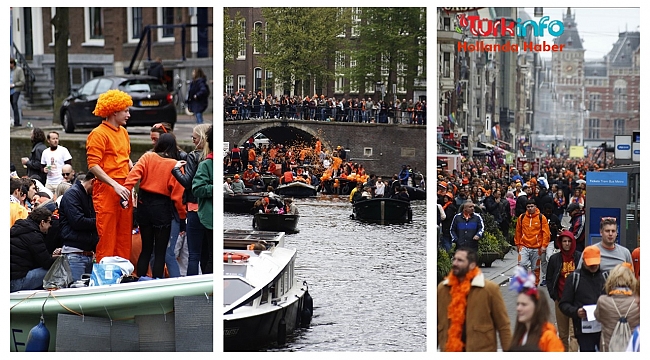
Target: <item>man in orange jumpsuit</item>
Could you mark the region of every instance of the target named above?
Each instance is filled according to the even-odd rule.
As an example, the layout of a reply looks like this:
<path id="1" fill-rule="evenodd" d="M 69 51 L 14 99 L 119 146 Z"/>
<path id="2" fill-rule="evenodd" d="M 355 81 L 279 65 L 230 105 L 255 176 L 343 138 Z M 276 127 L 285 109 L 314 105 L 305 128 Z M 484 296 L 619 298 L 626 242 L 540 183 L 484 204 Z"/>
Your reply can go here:
<path id="1" fill-rule="evenodd" d="M 98 262 L 105 256 L 119 256 L 126 259 L 130 259 L 132 238 L 132 208 L 130 204 L 125 210 L 121 205 L 121 201 L 130 199 L 131 193 L 123 185 L 133 164 L 130 158 L 130 142 L 127 130 L 123 127 L 126 123 L 130 116 L 129 107 L 133 105 L 131 96 L 119 90 L 110 90 L 99 96 L 96 107 L 93 113 L 105 120 L 89 134 L 86 145 L 88 169 L 96 176 L 93 193 L 93 203 L 96 213 L 96 224 L 99 237 L 99 241 L 96 247 L 96 261 Z"/>

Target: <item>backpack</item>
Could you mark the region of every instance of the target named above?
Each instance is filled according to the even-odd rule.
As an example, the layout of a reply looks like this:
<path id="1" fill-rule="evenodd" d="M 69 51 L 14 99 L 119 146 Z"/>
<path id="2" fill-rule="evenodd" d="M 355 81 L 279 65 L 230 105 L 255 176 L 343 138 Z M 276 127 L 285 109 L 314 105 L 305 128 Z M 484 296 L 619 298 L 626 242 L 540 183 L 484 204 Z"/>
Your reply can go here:
<path id="1" fill-rule="evenodd" d="M 625 352 L 628 346 L 631 336 L 631 330 L 627 318 L 630 310 L 634 304 L 634 302 L 631 303 L 625 315 L 626 316 L 621 316 L 619 311 L 614 300 L 611 298 L 609 299 L 613 302 L 619 318 L 612 333 L 608 346 L 608 352 Z"/>

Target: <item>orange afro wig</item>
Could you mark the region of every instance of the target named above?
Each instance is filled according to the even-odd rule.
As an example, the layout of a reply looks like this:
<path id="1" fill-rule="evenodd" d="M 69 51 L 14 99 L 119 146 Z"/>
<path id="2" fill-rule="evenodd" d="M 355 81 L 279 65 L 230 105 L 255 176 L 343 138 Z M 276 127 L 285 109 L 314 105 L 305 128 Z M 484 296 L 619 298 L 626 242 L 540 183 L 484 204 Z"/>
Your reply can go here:
<path id="1" fill-rule="evenodd" d="M 133 102 L 131 96 L 124 92 L 120 90 L 115 89 L 113 90 L 109 90 L 99 96 L 96 106 L 93 112 L 93 114 L 102 118 L 107 118 L 109 115 L 119 111 L 121 111 L 133 105 Z"/>

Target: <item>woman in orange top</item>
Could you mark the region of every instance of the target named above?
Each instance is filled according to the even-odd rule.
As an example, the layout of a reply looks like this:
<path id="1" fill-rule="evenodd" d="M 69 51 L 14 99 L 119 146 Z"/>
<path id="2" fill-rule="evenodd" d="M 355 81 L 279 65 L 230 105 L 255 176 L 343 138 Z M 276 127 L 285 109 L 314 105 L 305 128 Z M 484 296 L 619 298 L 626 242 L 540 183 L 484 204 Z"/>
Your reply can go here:
<path id="1" fill-rule="evenodd" d="M 516 290 L 519 294 L 517 298 L 517 311 L 515 328 L 514 329 L 510 351 L 517 351 L 524 348 L 534 347 L 543 352 L 564 352 L 564 346 L 557 334 L 556 328 L 550 321 L 550 310 L 546 294 L 540 294 L 535 284 L 535 275 L 526 271 L 522 266 L 517 268 L 509 286 L 511 290 Z"/>
<path id="2" fill-rule="evenodd" d="M 183 166 L 185 161 L 179 159 L 178 147 L 174 135 L 170 134 L 161 135 L 152 152 L 148 152 L 143 155 L 129 173 L 124 184 L 127 189 L 131 190 L 140 179 L 138 198 L 138 209 L 136 216 L 139 225 L 142 241 L 142 249 L 136 267 L 138 276 L 146 275 L 152 251 L 154 255 L 154 264 L 152 268 L 152 278 L 163 278 L 166 250 L 169 242 L 174 206 L 179 214 L 185 212 L 182 200 L 184 188 L 178 182 L 172 174 L 172 170 L 176 165 Z"/>

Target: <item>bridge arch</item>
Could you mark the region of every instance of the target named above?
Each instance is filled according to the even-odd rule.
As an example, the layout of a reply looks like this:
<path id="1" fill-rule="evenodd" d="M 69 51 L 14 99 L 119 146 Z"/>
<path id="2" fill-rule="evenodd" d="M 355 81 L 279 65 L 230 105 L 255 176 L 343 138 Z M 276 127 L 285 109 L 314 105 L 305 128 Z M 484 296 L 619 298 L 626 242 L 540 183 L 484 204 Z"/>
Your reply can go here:
<path id="1" fill-rule="evenodd" d="M 331 143 L 324 137 L 322 130 L 296 123 L 297 124 L 283 122 L 262 124 L 257 127 L 241 133 L 236 144 L 242 145 L 248 141 L 251 137 L 258 133 L 264 134 L 272 143 L 288 145 L 303 143 L 311 146 L 315 143 L 316 138 L 320 139 L 323 149 L 328 149 L 331 154 L 333 147 Z"/>

